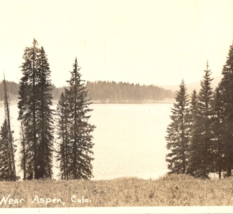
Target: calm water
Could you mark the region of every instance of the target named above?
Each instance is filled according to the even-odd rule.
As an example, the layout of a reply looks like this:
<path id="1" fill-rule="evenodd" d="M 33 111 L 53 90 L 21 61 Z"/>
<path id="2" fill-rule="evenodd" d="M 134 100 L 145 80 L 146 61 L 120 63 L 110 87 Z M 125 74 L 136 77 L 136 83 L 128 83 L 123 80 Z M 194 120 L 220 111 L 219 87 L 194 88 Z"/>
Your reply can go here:
<path id="1" fill-rule="evenodd" d="M 90 122 L 91 123 L 97 126 L 97 127 L 93 133 L 94 151 L 93 171 L 94 179 L 107 179 L 112 178 L 134 176 L 147 179 L 152 178 L 157 178 L 167 172 L 167 165 L 165 161 L 165 156 L 167 152 L 165 138 L 167 125 L 169 124 L 170 120 L 169 116 L 172 104 L 93 104 L 91 107 L 93 110 Z M 18 112 L 17 105 L 11 105 L 11 116 L 12 130 L 15 131 L 14 136 L 15 140 L 19 138 L 19 123 L 17 120 Z M 2 126 L 3 118 L 3 107 L 0 107 L 0 123 Z M 55 179 L 58 172 L 58 169 L 54 168 L 54 175 Z M 18 159 L 18 155 L 16 155 L 16 159 Z"/>

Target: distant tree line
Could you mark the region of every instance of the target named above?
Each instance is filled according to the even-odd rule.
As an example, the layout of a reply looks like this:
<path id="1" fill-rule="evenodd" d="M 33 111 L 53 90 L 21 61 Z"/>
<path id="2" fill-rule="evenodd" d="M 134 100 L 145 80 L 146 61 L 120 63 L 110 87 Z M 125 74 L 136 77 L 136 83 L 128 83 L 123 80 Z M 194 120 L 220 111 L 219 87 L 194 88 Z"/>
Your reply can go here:
<path id="1" fill-rule="evenodd" d="M 220 179 L 224 171 L 224 176 L 231 176 L 233 165 L 233 45 L 231 45 L 227 59 L 222 71 L 223 78 L 215 90 L 211 89 L 211 72 L 208 63 L 201 83 L 201 89 L 198 95 L 195 90 L 194 90 L 189 101 L 184 81 L 182 81 L 180 88 L 176 95 L 176 101 L 172 109 L 171 122 L 168 126 L 166 139 L 167 141 L 167 148 L 169 151 L 166 157 L 168 164 L 169 173 L 186 173 L 196 177 L 208 178 L 211 173 L 218 173 Z"/>
<path id="2" fill-rule="evenodd" d="M 19 88 L 19 84 L 16 83 L 11 81 L 5 81 L 7 87 L 8 95 L 10 95 L 9 99 L 10 98 L 12 97 L 10 96 L 17 96 L 18 94 Z M 3 81 L 1 82 L 0 83 L 0 100 L 4 100 L 4 81 Z"/>
<path id="3" fill-rule="evenodd" d="M 18 119 L 21 125 L 20 132 L 20 142 L 19 149 L 20 151 L 19 164 L 20 169 L 23 173 L 23 180 L 52 178 L 53 172 L 53 158 L 55 154 L 60 167 L 60 179 L 88 179 L 93 177 L 92 172 L 93 149 L 92 137 L 91 133 L 96 126 L 89 124 L 90 113 L 92 110 L 88 108 L 90 101 L 87 96 L 87 91 L 81 79 L 80 68 L 77 63 L 76 59 L 71 73 L 71 77 L 68 83 L 68 89 L 65 90 L 65 96 L 62 92 L 56 111 L 52 110 L 52 92 L 53 88 L 50 78 L 51 71 L 45 51 L 43 47 L 39 47 L 37 42 L 34 38 L 32 47 L 26 47 L 23 56 L 23 62 L 21 66 L 22 75 L 19 86 L 18 95 L 18 104 L 19 114 Z M 9 82 L 8 86 L 13 87 L 9 90 L 5 80 L 3 82 L 3 95 L 5 111 L 5 119 L 0 131 L 0 180 L 11 181 L 17 179 L 15 168 L 15 161 L 14 156 L 16 149 L 14 144 L 10 122 L 9 92 L 16 93 L 12 89 L 17 86 Z M 54 138 L 55 130 L 58 137 Z"/>
<path id="4" fill-rule="evenodd" d="M 166 98 L 173 98 L 175 97 L 175 93 L 171 92 L 170 90 L 166 90 L 157 86 L 151 85 L 145 85 L 133 84 L 121 82 L 118 83 L 114 82 L 99 81 L 95 82 L 87 82 L 86 86 L 89 91 L 90 97 L 92 100 L 96 100 L 112 102 L 125 102 L 129 101 L 134 102 L 139 102 L 145 100 L 162 100 Z"/>
<path id="5" fill-rule="evenodd" d="M 162 100 L 166 98 L 175 98 L 175 93 L 169 90 L 164 89 L 160 87 L 152 85 L 145 85 L 133 84 L 121 82 L 117 83 L 113 81 L 111 82 L 101 81 L 91 82 L 87 81 L 85 85 L 86 89 L 89 91 L 88 96 L 91 100 L 102 102 L 114 102 L 112 103 L 121 102 L 132 102 L 153 101 L 157 101 Z M 68 87 L 63 87 L 58 88 L 54 85 L 52 85 L 52 95 L 53 99 L 58 100 L 60 97 L 61 93 L 64 93 L 66 88 L 68 89 Z M 14 96 L 16 97 L 19 89 L 19 85 L 13 82 L 7 82 L 7 85 L 12 98 Z M 0 83 L 0 95 L 3 90 L 2 83 Z M 3 100 L 3 96 L 0 96 L 0 100 Z"/>

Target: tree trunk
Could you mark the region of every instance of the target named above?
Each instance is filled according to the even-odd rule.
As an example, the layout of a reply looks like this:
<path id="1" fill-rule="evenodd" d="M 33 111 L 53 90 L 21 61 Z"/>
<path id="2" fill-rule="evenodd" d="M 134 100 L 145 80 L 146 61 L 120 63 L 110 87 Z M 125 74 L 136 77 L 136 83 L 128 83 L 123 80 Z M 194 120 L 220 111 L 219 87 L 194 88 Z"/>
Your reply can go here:
<path id="1" fill-rule="evenodd" d="M 219 179 L 221 179 L 221 168 L 219 168 Z"/>
<path id="2" fill-rule="evenodd" d="M 230 177 L 231 175 L 231 166 L 228 166 L 227 173 L 227 177 Z"/>

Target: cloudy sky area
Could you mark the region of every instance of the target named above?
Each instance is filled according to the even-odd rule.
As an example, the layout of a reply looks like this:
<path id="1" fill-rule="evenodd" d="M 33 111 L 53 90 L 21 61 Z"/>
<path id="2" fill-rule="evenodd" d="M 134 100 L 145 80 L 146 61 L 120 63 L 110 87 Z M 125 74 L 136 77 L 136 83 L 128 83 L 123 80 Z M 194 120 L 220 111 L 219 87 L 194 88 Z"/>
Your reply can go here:
<path id="1" fill-rule="evenodd" d="M 104 80 L 109 81 L 121 81 L 133 83 L 161 85 L 179 85 L 183 77 L 186 83 L 192 83 L 201 79 L 208 59 L 214 77 L 220 75 L 230 46 L 233 40 L 233 0 L 227 0 L 156 0 L 110 0 L 106 0 L 48 1 L 3 1 L 0 4 L 0 73 L 4 70 L 8 80 L 18 82 L 21 77 L 20 65 L 24 62 L 22 58 L 25 47 L 30 47 L 34 38 L 38 41 L 39 45 L 44 47 L 50 65 L 52 82 L 57 86 L 64 86 L 70 77 L 70 72 L 76 56 L 84 79 L 90 81 Z M 0 75 L 1 82 L 3 75 Z"/>

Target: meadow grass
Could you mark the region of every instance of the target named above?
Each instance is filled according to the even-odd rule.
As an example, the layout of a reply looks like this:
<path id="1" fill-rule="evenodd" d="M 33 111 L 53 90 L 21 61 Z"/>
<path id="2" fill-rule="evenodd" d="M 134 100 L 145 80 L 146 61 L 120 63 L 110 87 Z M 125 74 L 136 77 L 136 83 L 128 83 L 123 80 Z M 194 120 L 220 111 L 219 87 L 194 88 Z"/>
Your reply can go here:
<path id="1" fill-rule="evenodd" d="M 123 178 L 108 180 L 91 181 L 85 180 L 58 181 L 50 180 L 36 180 L 28 181 L 6 182 L 0 182 L 0 207 L 4 208 L 9 207 L 15 208 L 18 207 L 99 207 L 113 207 L 136 206 L 208 206 L 233 205 L 233 178 L 228 178 L 220 180 L 205 180 L 199 179 L 186 175 L 167 175 L 155 180 L 146 180 L 135 178 Z M 6 198 L 10 195 L 14 200 L 9 201 L 5 204 L 2 197 Z M 45 203 L 36 203 L 39 202 L 43 202 L 43 198 Z M 19 204 L 20 199 L 25 199 L 20 202 Z"/>

